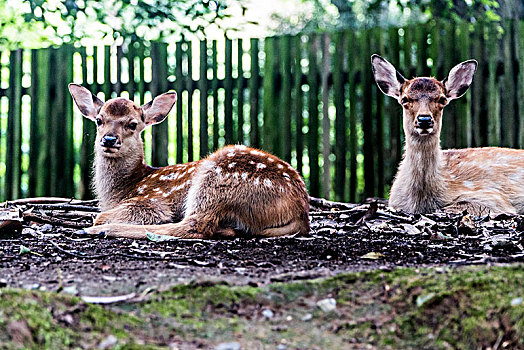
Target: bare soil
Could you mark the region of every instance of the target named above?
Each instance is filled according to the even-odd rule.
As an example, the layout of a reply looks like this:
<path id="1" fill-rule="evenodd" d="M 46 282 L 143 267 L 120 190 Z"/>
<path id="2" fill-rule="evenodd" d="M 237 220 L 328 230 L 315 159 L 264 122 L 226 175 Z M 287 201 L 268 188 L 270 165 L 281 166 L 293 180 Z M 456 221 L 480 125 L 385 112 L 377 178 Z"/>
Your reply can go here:
<path id="1" fill-rule="evenodd" d="M 380 200 L 359 206 L 312 199 L 311 220 L 311 232 L 305 236 L 273 238 L 244 238 L 205 241 L 180 239 L 165 241 L 115 239 L 77 235 L 78 226 L 88 226 L 97 211 L 84 208 L 81 215 L 70 206 L 62 210 L 39 204 L 8 202 L 4 211 L 18 212 L 22 221 L 5 227 L 0 232 L 0 287 L 7 287 L 67 292 L 79 295 L 116 295 L 134 292 L 140 293 L 149 289 L 165 289 L 173 285 L 196 280 L 220 280 L 232 284 L 259 286 L 270 283 L 332 276 L 340 273 L 376 269 L 388 270 L 398 267 L 524 262 L 524 218 L 520 216 L 474 217 L 467 214 L 455 214 L 409 215 L 389 210 Z M 86 203 L 77 202 L 81 208 Z"/>

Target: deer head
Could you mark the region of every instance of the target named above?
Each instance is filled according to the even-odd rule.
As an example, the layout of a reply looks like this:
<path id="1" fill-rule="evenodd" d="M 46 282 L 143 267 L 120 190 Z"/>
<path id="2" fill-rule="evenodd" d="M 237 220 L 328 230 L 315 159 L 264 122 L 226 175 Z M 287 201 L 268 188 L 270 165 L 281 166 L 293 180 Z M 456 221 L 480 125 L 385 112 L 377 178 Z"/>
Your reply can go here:
<path id="1" fill-rule="evenodd" d="M 95 145 L 96 154 L 108 158 L 117 158 L 128 157 L 132 155 L 143 154 L 143 146 L 140 134 L 147 126 L 162 122 L 167 116 L 177 99 L 177 94 L 173 92 L 164 93 L 148 103 L 140 107 L 130 100 L 125 98 L 115 98 L 104 103 L 87 89 L 77 84 L 69 84 L 69 91 L 83 116 L 97 123 L 97 135 Z"/>
<path id="2" fill-rule="evenodd" d="M 403 108 L 403 127 L 407 142 L 415 141 L 422 142 L 430 140 L 438 140 L 441 132 L 443 108 L 452 100 L 461 97 L 468 89 L 471 84 L 477 65 L 477 61 L 469 60 L 461 63 L 452 68 L 445 80 L 439 81 L 434 78 L 420 77 L 407 80 L 400 74 L 390 62 L 376 54 L 371 57 L 373 72 L 377 85 L 384 94 L 396 98 Z"/>

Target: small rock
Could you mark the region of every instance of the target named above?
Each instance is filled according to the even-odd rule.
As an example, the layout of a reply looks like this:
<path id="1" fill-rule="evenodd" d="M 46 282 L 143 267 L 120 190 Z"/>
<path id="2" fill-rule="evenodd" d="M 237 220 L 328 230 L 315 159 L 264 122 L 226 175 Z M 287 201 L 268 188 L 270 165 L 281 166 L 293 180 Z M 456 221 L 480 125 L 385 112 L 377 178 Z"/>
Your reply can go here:
<path id="1" fill-rule="evenodd" d="M 280 344 L 277 346 L 277 350 L 285 350 L 287 349 L 286 345 L 282 344 Z"/>
<path id="2" fill-rule="evenodd" d="M 50 224 L 46 224 L 42 226 L 41 226 L 40 230 L 41 232 L 45 232 L 52 231 L 53 230 L 53 226 Z"/>
<path id="3" fill-rule="evenodd" d="M 22 234 L 27 234 L 32 235 L 36 234 L 37 231 L 31 228 L 26 228 L 22 229 Z"/>
<path id="4" fill-rule="evenodd" d="M 241 350 L 241 346 L 240 343 L 236 342 L 228 342 L 226 343 L 222 343 L 218 344 L 215 348 L 215 350 Z"/>
<path id="5" fill-rule="evenodd" d="M 268 309 L 264 309 L 262 312 L 262 315 L 266 318 L 268 319 L 273 318 L 274 314 L 274 312 Z"/>
<path id="6" fill-rule="evenodd" d="M 23 286 L 24 289 L 29 290 L 36 290 L 40 288 L 40 284 L 38 283 L 34 283 L 32 284 L 27 284 Z"/>
<path id="7" fill-rule="evenodd" d="M 78 292 L 76 284 L 71 286 L 65 287 L 63 289 L 64 292 L 69 294 L 76 295 Z"/>
<path id="8" fill-rule="evenodd" d="M 1 280 L 0 278 L 0 288 L 7 287 L 7 280 L 2 278 Z"/>
<path id="9" fill-rule="evenodd" d="M 317 302 L 317 306 L 324 312 L 331 312 L 335 310 L 336 308 L 336 300 L 333 298 L 328 298 L 320 300 Z"/>
<path id="10" fill-rule="evenodd" d="M 110 335 L 107 337 L 99 344 L 98 348 L 101 349 L 106 349 L 114 347 L 117 344 L 118 340 L 114 335 Z"/>
<path id="11" fill-rule="evenodd" d="M 311 320 L 313 316 L 311 315 L 313 314 L 309 313 L 305 315 L 300 319 L 305 322 L 306 322 Z"/>
<path id="12" fill-rule="evenodd" d="M 517 306 L 522 304 L 523 300 L 523 298 L 522 297 L 518 297 L 511 300 L 511 306 Z"/>

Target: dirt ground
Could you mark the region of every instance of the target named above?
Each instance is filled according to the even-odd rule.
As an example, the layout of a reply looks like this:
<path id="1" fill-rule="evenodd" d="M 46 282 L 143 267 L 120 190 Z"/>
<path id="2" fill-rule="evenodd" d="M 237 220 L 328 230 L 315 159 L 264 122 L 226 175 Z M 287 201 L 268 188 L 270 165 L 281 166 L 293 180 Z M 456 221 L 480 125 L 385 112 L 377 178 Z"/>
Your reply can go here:
<path id="1" fill-rule="evenodd" d="M 36 204 L 7 204 L 9 208 L 23 214 L 23 220 L 16 230 L 5 228 L 0 232 L 0 287 L 7 287 L 67 292 L 78 295 L 117 295 L 154 289 L 162 290 L 176 284 L 198 280 L 223 280 L 231 284 L 264 285 L 272 282 L 297 280 L 331 276 L 341 273 L 375 269 L 391 269 L 401 266 L 421 267 L 447 264 L 456 265 L 516 262 L 524 262 L 524 217 L 506 216 L 476 218 L 466 214 L 452 215 L 439 213 L 425 216 L 417 215 L 413 216 L 391 211 L 378 201 L 358 206 L 312 199 L 311 220 L 311 232 L 307 236 L 274 238 L 243 238 L 205 241 L 180 239 L 165 241 L 114 239 L 102 237 L 90 238 L 76 234 L 77 228 L 65 226 L 59 223 L 67 213 L 71 217 L 71 208 L 62 211 Z M 86 225 L 96 213 L 81 214 L 75 222 L 65 220 L 67 226 Z"/>

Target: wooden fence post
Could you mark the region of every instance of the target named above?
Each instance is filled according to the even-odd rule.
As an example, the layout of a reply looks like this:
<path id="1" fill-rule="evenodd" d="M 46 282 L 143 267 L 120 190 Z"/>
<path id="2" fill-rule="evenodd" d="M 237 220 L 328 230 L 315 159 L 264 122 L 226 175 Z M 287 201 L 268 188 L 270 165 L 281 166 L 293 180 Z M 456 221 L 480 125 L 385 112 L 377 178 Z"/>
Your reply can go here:
<path id="1" fill-rule="evenodd" d="M 6 138 L 6 161 L 5 184 L 5 195 L 7 199 L 16 199 L 21 197 L 21 150 L 22 136 L 21 115 L 22 93 L 22 74 L 23 52 L 22 48 L 10 53 L 10 65 L 9 88 L 8 92 L 9 104 L 7 129 Z"/>
<path id="2" fill-rule="evenodd" d="M 207 75 L 208 65 L 207 46 L 207 42 L 205 38 L 204 40 L 200 41 L 200 76 L 198 84 L 200 95 L 200 129 L 199 138 L 200 154 L 200 158 L 206 157 L 209 151 L 208 126 L 208 80 Z"/>
<path id="3" fill-rule="evenodd" d="M 153 98 L 167 91 L 167 44 L 163 43 L 155 42 L 151 44 L 152 74 L 152 78 L 150 90 Z M 166 166 L 168 163 L 168 154 L 169 128 L 169 120 L 164 120 L 166 121 L 153 126 L 152 129 L 151 161 L 153 166 Z M 181 104 L 181 94 L 177 103 Z"/>

